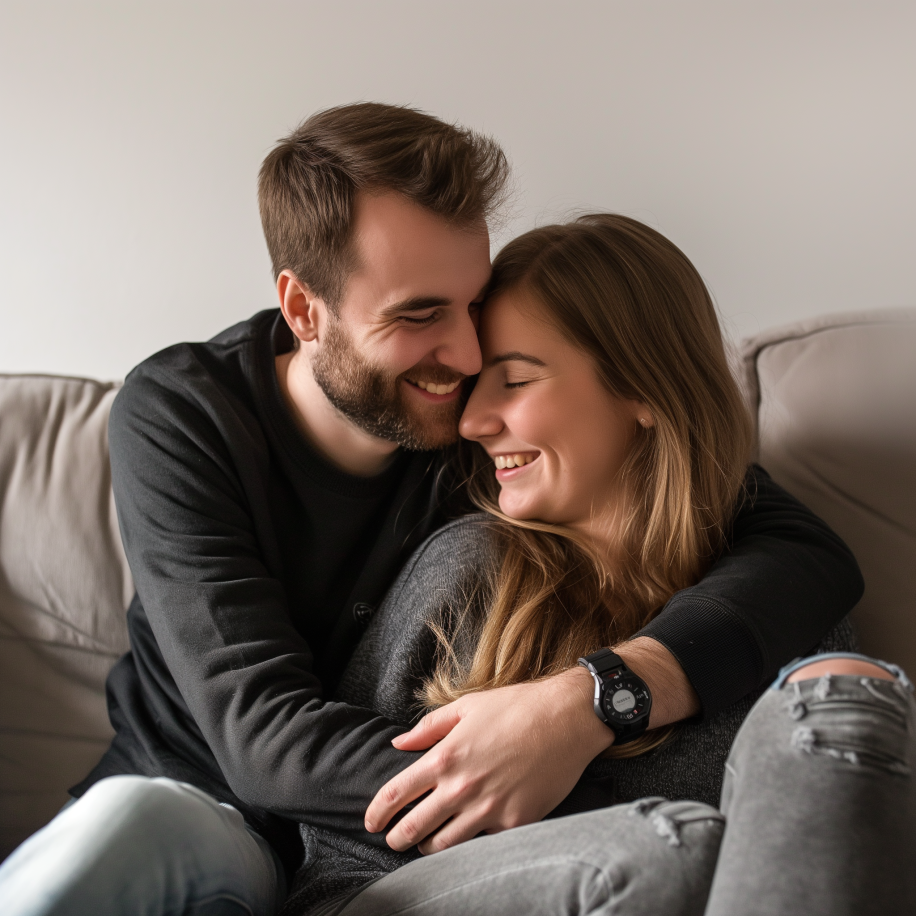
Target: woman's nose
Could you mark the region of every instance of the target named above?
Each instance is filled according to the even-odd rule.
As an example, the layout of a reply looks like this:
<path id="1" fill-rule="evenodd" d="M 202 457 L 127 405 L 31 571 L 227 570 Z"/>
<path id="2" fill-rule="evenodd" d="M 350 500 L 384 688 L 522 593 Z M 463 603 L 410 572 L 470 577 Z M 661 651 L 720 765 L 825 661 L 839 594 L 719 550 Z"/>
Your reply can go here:
<path id="1" fill-rule="evenodd" d="M 459 423 L 459 431 L 462 437 L 475 441 L 497 435 L 504 430 L 505 425 L 492 398 L 487 396 L 485 379 L 481 375 L 474 389 L 465 408 Z"/>

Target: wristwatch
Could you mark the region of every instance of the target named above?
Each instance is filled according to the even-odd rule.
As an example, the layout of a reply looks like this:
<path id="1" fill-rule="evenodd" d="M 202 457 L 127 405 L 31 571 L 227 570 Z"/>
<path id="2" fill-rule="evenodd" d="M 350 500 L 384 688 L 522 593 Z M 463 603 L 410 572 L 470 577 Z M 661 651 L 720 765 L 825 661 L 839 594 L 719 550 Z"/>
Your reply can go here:
<path id="1" fill-rule="evenodd" d="M 616 654 L 608 649 L 603 649 L 578 660 L 578 664 L 588 669 L 595 681 L 594 707 L 596 715 L 615 732 L 615 744 L 627 743 L 641 736 L 646 730 L 652 703 L 651 694 L 646 683 L 627 667 L 626 663 Z"/>

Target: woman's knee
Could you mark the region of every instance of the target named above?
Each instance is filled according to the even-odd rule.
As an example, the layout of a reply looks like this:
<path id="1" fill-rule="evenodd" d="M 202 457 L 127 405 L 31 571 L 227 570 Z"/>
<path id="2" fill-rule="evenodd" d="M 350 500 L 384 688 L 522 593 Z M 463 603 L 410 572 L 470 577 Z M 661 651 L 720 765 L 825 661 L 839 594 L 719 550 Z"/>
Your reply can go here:
<path id="1" fill-rule="evenodd" d="M 543 823 L 548 839 L 551 823 L 560 828 L 553 850 L 564 849 L 572 860 L 589 864 L 605 877 L 610 895 L 607 902 L 615 911 L 627 912 L 632 902 L 639 901 L 638 912 L 676 913 L 680 916 L 702 913 L 712 880 L 726 821 L 717 809 L 702 803 L 688 800 L 672 801 L 659 797 L 651 797 L 601 810 Z"/>
<path id="2" fill-rule="evenodd" d="M 678 894 L 692 893 L 700 901 L 711 879 L 725 824 L 724 816 L 712 806 L 689 800 L 671 801 L 661 797 L 650 797 L 629 803 L 540 823 L 524 830 L 531 832 L 528 836 L 519 835 L 520 844 L 529 855 L 536 852 L 550 857 L 563 850 L 571 859 L 590 865 L 610 879 L 610 885 L 620 892 L 624 884 L 636 886 L 651 885 L 661 871 L 669 875 L 672 883 L 679 886 Z"/>

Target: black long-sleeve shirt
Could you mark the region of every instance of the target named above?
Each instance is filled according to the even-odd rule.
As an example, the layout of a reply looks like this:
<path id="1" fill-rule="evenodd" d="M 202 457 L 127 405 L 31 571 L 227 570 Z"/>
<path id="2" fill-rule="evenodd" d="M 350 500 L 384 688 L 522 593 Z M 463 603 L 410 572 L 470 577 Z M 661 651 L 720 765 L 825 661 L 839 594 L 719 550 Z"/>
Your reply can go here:
<path id="1" fill-rule="evenodd" d="M 389 741 L 402 729 L 369 710 L 327 700 L 359 638 L 363 606 L 376 606 L 411 552 L 443 521 L 437 495 L 437 454 L 401 452 L 389 468 L 372 479 L 347 475 L 317 454 L 300 434 L 278 388 L 274 357 L 292 347 L 292 337 L 277 310 L 236 325 L 206 344 L 180 344 L 153 356 L 130 374 L 112 409 L 109 428 L 113 482 L 122 536 L 138 591 L 127 613 L 131 650 L 113 669 L 106 690 L 116 737 L 100 763 L 71 793 L 78 797 L 100 778 L 123 773 L 167 776 L 189 782 L 238 808 L 293 867 L 299 843 L 295 822 L 304 821 L 383 846 L 385 837 L 364 832 L 363 813 L 379 787 L 420 756 L 394 750 Z M 843 541 L 760 471 L 751 482 L 756 494 L 736 515 L 731 548 L 701 583 L 676 595 L 644 632 L 665 644 L 682 663 L 707 712 L 728 705 L 761 683 L 779 664 L 813 646 L 859 599 L 863 581 Z"/>

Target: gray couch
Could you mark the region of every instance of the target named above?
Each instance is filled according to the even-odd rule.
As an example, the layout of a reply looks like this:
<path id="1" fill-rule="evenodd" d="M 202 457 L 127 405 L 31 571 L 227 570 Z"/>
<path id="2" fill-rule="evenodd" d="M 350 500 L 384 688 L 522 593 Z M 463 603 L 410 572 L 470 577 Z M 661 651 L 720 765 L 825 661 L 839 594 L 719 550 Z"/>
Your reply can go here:
<path id="1" fill-rule="evenodd" d="M 82 379 L 0 375 L 0 859 L 52 816 L 66 800 L 66 789 L 90 769 L 111 739 L 103 692 L 107 670 L 127 647 L 124 612 L 134 589 L 120 540 L 111 493 L 107 453 L 106 419 L 118 385 Z M 824 317 L 761 334 L 743 345 L 737 367 L 758 424 L 760 460 L 776 479 L 818 512 L 847 540 L 859 559 L 867 582 L 866 594 L 854 615 L 865 650 L 916 671 L 916 366 L 916 312 L 873 312 Z"/>

